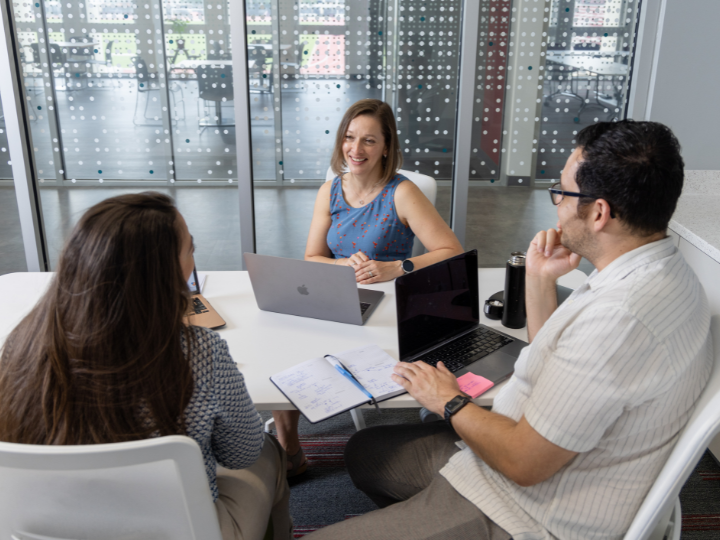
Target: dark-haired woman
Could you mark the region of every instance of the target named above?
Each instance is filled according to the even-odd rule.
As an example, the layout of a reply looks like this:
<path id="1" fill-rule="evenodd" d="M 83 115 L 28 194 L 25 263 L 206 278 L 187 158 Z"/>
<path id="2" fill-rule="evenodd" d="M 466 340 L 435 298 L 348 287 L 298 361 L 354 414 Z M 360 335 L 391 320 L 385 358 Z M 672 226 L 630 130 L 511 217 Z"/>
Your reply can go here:
<path id="1" fill-rule="evenodd" d="M 275 440 L 262 434 L 262 423 L 224 340 L 216 332 L 183 324 L 189 301 L 187 281 L 193 269 L 193 243 L 184 219 L 168 197 L 155 192 L 109 198 L 88 210 L 73 231 L 60 258 L 57 272 L 47 293 L 7 338 L 0 357 L 0 440 L 11 443 L 72 445 L 120 442 L 181 433 L 194 439 L 200 446 L 224 539 L 262 539 L 272 518 L 275 540 L 292 537 L 288 506 L 289 494 L 285 473 L 286 454 Z"/>
<path id="2" fill-rule="evenodd" d="M 389 105 L 379 100 L 365 99 L 355 103 L 346 111 L 337 132 L 331 167 L 337 177 L 321 186 L 317 196 L 305 253 L 305 260 L 354 267 L 357 282 L 364 285 L 392 280 L 404 274 L 403 262 L 409 259 L 415 271 L 461 253 L 463 249 L 454 233 L 443 220 L 433 205 L 414 183 L 397 173 L 403 163 L 394 115 Z M 298 429 L 299 411 L 273 411 L 279 439 L 290 457 L 288 476 L 306 470 L 306 461 L 299 444 Z M 416 257 L 411 257 L 415 235 L 429 252 Z"/>

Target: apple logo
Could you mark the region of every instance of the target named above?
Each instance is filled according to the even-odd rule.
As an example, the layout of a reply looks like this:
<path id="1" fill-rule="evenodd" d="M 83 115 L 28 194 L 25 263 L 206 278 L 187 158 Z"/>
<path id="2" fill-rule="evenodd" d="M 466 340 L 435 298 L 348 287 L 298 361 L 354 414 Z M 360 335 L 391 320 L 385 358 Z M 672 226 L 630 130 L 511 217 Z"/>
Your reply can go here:
<path id="1" fill-rule="evenodd" d="M 309 295 L 308 289 L 304 286 L 306 285 L 301 285 L 303 286 L 297 287 L 298 292 L 302 295 Z"/>

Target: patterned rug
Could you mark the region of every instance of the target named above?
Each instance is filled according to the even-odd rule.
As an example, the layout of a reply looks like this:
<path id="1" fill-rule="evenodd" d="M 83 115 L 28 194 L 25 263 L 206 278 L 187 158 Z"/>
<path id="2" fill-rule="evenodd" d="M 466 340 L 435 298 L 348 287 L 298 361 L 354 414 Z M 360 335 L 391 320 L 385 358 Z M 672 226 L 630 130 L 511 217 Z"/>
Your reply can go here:
<path id="1" fill-rule="evenodd" d="M 295 525 L 295 538 L 300 538 L 322 527 L 372 511 L 377 507 L 362 493 L 354 487 L 344 467 L 343 453 L 346 442 L 355 431 L 349 414 L 344 414 L 313 426 L 301 418 L 300 430 L 301 442 L 309 462 L 308 472 L 296 479 L 290 479 L 291 493 L 290 509 Z M 682 510 L 682 540 L 716 540 L 720 538 L 720 466 L 710 453 L 706 452 L 685 485 L 680 495 Z M 363 411 L 367 426 L 420 422 L 417 409 L 405 409 L 385 410 L 382 414 L 370 409 Z M 269 418 L 269 413 L 262 413 L 265 419 Z"/>

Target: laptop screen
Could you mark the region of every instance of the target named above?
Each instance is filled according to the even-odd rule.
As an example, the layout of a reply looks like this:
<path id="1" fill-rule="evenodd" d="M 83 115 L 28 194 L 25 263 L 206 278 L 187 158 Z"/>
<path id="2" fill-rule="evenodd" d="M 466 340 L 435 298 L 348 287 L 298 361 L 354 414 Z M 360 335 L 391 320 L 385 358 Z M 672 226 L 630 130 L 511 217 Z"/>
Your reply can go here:
<path id="1" fill-rule="evenodd" d="M 200 294 L 200 290 L 197 272 L 195 266 L 193 272 L 189 279 L 187 283 L 191 295 Z"/>
<path id="2" fill-rule="evenodd" d="M 405 360 L 452 337 L 475 327 L 479 322 L 480 311 L 479 304 L 477 251 L 473 250 L 463 254 L 416 271 L 396 279 L 396 295 L 399 350 L 400 360 Z"/>

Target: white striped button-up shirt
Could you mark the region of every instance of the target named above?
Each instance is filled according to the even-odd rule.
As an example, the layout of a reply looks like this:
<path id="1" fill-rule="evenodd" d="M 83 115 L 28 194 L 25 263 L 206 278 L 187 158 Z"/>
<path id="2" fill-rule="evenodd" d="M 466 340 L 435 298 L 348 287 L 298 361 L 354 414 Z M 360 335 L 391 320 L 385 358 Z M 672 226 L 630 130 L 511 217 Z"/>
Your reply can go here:
<path id="1" fill-rule="evenodd" d="M 591 540 L 622 538 L 647 493 L 664 464 L 709 377 L 712 365 L 709 309 L 704 289 L 669 237 L 624 254 L 600 272 L 595 271 L 553 314 L 517 361 L 514 375 L 495 399 L 493 411 L 519 421 L 524 414 L 530 425 L 550 442 L 580 454 L 549 479 L 530 487 L 521 487 L 488 466 L 467 447 L 452 457 L 441 473 L 457 490 L 517 540 L 554 538 Z"/>

